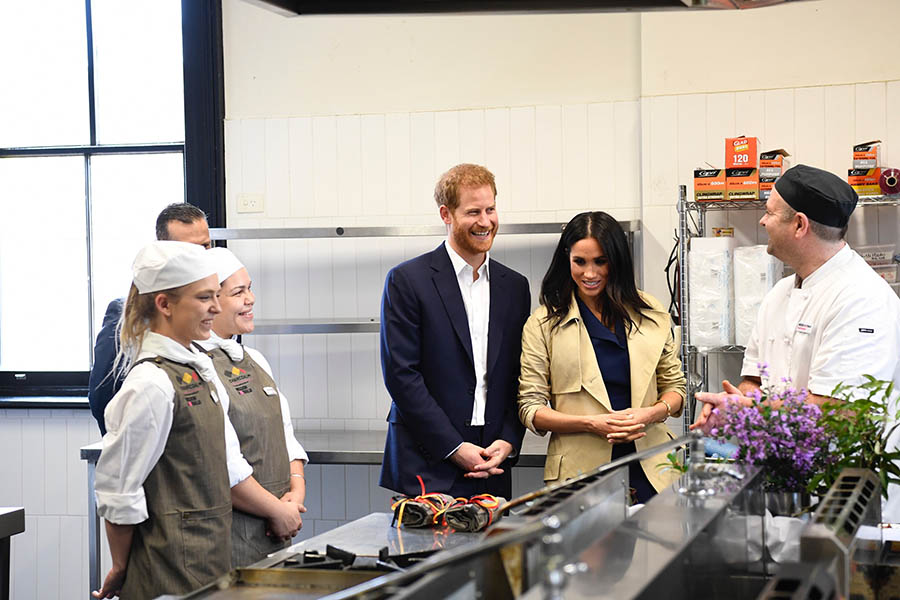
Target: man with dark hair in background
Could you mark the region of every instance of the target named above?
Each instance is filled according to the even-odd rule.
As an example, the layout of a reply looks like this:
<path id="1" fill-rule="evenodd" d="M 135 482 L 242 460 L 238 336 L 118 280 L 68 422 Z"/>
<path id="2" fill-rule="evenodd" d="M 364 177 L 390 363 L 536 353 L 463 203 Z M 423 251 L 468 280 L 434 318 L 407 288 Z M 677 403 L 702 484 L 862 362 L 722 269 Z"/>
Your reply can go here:
<path id="1" fill-rule="evenodd" d="M 117 349 L 116 329 L 123 310 L 124 298 L 118 298 L 109 303 L 94 348 L 94 361 L 89 380 L 89 403 L 93 415 L 97 421 L 101 434 L 105 435 L 106 431 L 104 416 L 105 408 L 120 387 L 124 374 L 118 377 L 112 373 Z M 157 239 L 187 242 L 200 245 L 208 249 L 211 245 L 209 230 L 205 213 L 195 206 L 185 203 L 173 203 L 164 208 L 158 216 L 155 229 Z"/>

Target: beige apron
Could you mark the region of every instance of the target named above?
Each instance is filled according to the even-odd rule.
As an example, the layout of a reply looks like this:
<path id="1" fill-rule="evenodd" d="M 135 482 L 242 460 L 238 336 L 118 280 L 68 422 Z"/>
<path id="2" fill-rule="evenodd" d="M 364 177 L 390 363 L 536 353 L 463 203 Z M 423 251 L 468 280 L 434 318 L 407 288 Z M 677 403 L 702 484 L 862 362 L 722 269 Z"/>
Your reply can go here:
<path id="1" fill-rule="evenodd" d="M 290 488 L 290 464 L 285 440 L 280 400 L 274 380 L 245 351 L 242 361 L 233 361 L 220 347 L 206 352 L 213 361 L 216 372 L 227 389 L 230 399 L 228 415 L 239 439 L 242 453 L 253 469 L 253 476 L 261 486 L 280 499 Z M 290 544 L 266 535 L 267 526 L 266 519 L 235 509 L 233 513 L 232 530 L 232 563 L 234 567 L 246 566 L 261 560 L 271 553 L 282 549 Z"/>
<path id="2" fill-rule="evenodd" d="M 172 426 L 162 455 L 143 484 L 150 518 L 136 526 L 121 596 L 122 600 L 138 600 L 153 598 L 163 594 L 183 595 L 230 571 L 230 553 L 231 500 L 226 458 L 223 411 L 220 404 L 213 401 L 209 388 L 192 367 L 158 357 L 136 362 L 152 361 L 169 376 L 175 389 Z"/>

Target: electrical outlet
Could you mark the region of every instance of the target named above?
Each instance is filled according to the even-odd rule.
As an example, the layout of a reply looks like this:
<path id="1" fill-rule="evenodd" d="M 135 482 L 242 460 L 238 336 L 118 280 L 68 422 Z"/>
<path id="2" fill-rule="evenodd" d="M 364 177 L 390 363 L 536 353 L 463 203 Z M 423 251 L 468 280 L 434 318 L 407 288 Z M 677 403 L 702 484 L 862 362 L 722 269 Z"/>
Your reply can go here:
<path id="1" fill-rule="evenodd" d="M 264 194 L 260 193 L 239 193 L 237 200 L 237 213 L 257 213 L 264 212 Z"/>

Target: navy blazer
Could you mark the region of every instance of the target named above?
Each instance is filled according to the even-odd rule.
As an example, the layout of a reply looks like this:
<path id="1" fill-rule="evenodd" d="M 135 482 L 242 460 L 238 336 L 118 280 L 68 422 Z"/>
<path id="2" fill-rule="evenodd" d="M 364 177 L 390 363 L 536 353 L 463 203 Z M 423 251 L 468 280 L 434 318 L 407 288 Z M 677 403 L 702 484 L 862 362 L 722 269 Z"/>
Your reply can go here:
<path id="1" fill-rule="evenodd" d="M 114 362 L 117 351 L 116 334 L 116 327 L 123 310 L 124 299 L 120 298 L 113 301 L 109 304 L 103 320 L 102 327 L 97 337 L 94 349 L 94 363 L 90 373 L 88 400 L 93 415 L 97 421 L 101 434 L 105 435 L 106 431 L 104 417 L 105 408 L 120 388 L 124 377 L 117 378 L 110 374 L 113 369 Z"/>
<path id="2" fill-rule="evenodd" d="M 393 402 L 387 419 L 389 423 L 380 481 L 381 486 L 409 495 L 418 495 L 421 491 L 416 475 L 422 476 L 427 492 L 442 492 L 466 497 L 479 493 L 489 493 L 509 498 L 511 493 L 511 469 L 520 450 L 524 429 L 517 415 L 517 397 L 522 328 L 530 312 L 530 295 L 527 278 L 491 259 L 489 265 L 490 304 L 489 315 L 485 424 L 483 428 L 469 426 L 474 403 L 475 377 L 468 320 L 457 277 L 444 244 L 435 250 L 398 265 L 388 273 L 382 300 L 381 321 L 381 360 L 385 384 Z M 507 440 L 514 447 L 514 456 L 501 464 L 504 474 L 484 479 L 465 479 L 463 471 L 445 457 L 465 441 L 485 447 L 497 439 Z"/>

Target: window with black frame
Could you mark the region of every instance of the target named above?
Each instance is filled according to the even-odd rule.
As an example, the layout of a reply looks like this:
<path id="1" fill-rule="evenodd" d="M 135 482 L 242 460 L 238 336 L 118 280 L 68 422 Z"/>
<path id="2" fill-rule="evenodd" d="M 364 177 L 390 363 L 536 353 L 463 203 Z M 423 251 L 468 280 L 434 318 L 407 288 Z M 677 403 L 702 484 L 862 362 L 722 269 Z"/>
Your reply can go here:
<path id="1" fill-rule="evenodd" d="M 131 277 L 131 260 L 142 245 L 153 239 L 156 214 L 169 203 L 185 201 L 185 76 L 190 44 L 183 45 L 182 0 L 55 0 L 40 2 L 0 2 L 0 35 L 5 48 L 0 68 L 0 196 L 0 395 L 84 394 L 92 358 L 93 341 L 110 300 L 126 295 Z M 200 15 L 208 38 L 218 42 L 218 56 L 221 60 L 221 30 L 215 31 L 221 5 L 217 0 L 185 4 L 184 20 Z M 221 64 L 201 45 L 201 54 L 211 55 L 199 69 L 221 81 Z M 211 6 L 213 19 L 202 18 Z"/>

